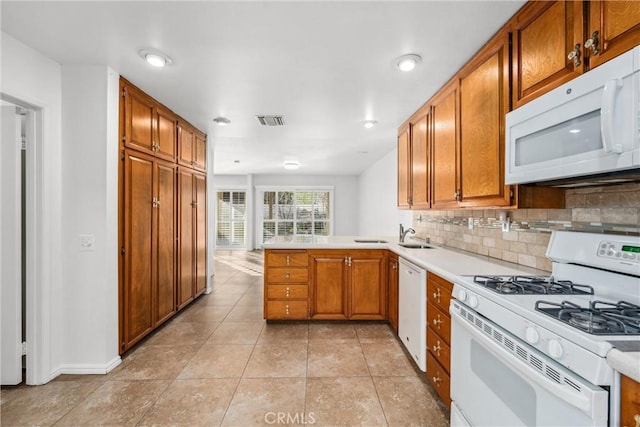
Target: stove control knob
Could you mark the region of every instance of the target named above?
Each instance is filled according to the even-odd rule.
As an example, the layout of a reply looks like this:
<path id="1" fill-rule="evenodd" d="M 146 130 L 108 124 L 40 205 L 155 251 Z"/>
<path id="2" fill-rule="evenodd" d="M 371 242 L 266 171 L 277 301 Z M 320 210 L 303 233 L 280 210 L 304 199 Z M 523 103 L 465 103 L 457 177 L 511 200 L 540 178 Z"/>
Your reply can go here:
<path id="1" fill-rule="evenodd" d="M 462 289 L 461 289 L 458 294 L 458 298 L 459 300 L 464 302 L 465 301 L 467 297 L 467 293 L 466 290 Z"/>
<path id="2" fill-rule="evenodd" d="M 530 327 L 527 327 L 525 332 L 526 338 L 527 341 L 531 344 L 535 344 L 539 342 L 539 334 L 537 330 L 533 327 L 529 326 Z"/>
<path id="3" fill-rule="evenodd" d="M 556 359 L 560 359 L 562 356 L 564 352 L 563 348 L 560 342 L 556 340 L 552 339 L 551 341 L 550 339 L 548 346 L 549 354 L 552 358 Z"/>
<path id="4" fill-rule="evenodd" d="M 476 308 L 478 305 L 478 298 L 474 295 L 470 295 L 468 299 L 468 305 L 472 308 Z"/>

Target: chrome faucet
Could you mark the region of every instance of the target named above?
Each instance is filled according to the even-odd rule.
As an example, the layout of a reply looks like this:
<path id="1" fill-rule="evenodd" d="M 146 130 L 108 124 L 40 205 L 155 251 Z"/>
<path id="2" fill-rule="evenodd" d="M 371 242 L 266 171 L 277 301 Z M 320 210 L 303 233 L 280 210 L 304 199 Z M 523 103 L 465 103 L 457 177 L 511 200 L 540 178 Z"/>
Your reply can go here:
<path id="1" fill-rule="evenodd" d="M 415 234 L 415 230 L 411 228 L 407 228 L 409 229 L 405 230 L 402 224 L 400 224 L 399 229 L 399 242 L 404 242 L 405 237 L 408 233 Z"/>

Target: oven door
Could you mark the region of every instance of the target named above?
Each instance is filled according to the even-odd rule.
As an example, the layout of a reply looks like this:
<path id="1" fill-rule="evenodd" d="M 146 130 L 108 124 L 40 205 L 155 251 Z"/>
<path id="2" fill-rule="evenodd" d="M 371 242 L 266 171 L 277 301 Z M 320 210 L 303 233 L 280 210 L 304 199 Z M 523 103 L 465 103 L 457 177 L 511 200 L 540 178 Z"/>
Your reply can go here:
<path id="1" fill-rule="evenodd" d="M 511 334 L 457 301 L 451 300 L 452 325 L 451 342 L 451 395 L 456 413 L 451 419 L 451 425 L 495 426 L 606 426 L 608 417 L 608 391 L 587 382 L 529 346 Z"/>

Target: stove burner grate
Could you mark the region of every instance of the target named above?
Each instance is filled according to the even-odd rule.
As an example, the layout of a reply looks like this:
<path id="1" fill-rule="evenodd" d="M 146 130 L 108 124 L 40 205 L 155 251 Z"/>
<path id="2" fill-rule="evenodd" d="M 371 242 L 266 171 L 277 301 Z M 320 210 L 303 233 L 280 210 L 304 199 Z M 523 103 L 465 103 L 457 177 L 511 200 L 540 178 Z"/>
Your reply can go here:
<path id="1" fill-rule="evenodd" d="M 624 301 L 616 303 L 610 303 L 602 301 L 592 301 L 588 307 L 583 307 L 568 301 L 557 303 L 545 301 L 537 301 L 535 305 L 536 310 L 553 317 L 571 326 L 588 333 L 598 335 L 640 335 L 640 307 Z"/>
<path id="2" fill-rule="evenodd" d="M 475 275 L 474 282 L 498 293 L 507 295 L 516 294 L 568 294 L 593 295 L 594 292 L 592 287 L 584 285 L 575 284 L 567 280 L 557 280 L 552 276 L 495 276 Z"/>

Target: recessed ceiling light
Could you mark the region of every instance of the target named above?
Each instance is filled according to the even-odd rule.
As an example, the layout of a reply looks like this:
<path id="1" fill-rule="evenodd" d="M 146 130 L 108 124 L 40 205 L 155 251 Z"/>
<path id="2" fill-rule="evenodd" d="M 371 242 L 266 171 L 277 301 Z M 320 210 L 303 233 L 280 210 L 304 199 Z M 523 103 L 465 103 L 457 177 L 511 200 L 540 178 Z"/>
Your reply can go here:
<path id="1" fill-rule="evenodd" d="M 409 54 L 401 56 L 397 59 L 396 64 L 397 68 L 403 71 L 409 71 L 413 70 L 422 59 L 419 55 L 415 54 Z"/>
<path id="2" fill-rule="evenodd" d="M 375 126 L 378 122 L 375 120 L 367 120 L 363 121 L 363 126 L 366 128 L 371 128 Z"/>
<path id="3" fill-rule="evenodd" d="M 579 129 L 572 129 L 568 131 L 570 132 L 568 133 L 576 134 L 581 132 L 581 130 Z"/>
<path id="4" fill-rule="evenodd" d="M 234 160 L 235 165 L 236 164 L 239 164 L 240 162 L 240 160 Z"/>
<path id="5" fill-rule="evenodd" d="M 300 163 L 297 161 L 286 161 L 283 163 L 283 167 L 288 170 L 295 170 L 299 168 L 300 167 Z"/>
<path id="6" fill-rule="evenodd" d="M 147 62 L 151 65 L 157 67 L 164 67 L 165 65 L 169 65 L 173 62 L 171 58 L 167 55 L 159 51 L 150 49 L 144 49 L 139 51 L 139 55 Z"/>
<path id="7" fill-rule="evenodd" d="M 230 120 L 224 117 L 218 117 L 213 119 L 213 122 L 219 126 L 226 126 L 230 124 L 231 123 Z"/>

